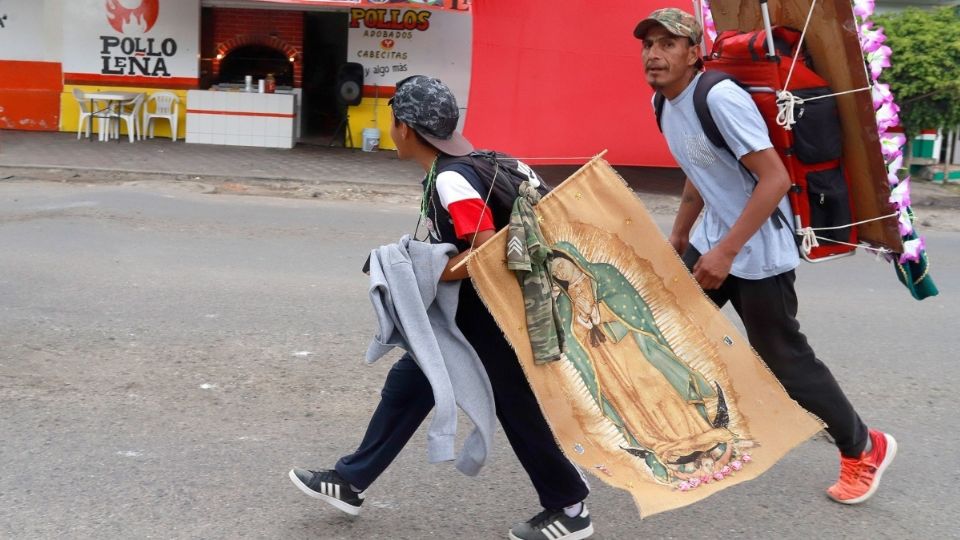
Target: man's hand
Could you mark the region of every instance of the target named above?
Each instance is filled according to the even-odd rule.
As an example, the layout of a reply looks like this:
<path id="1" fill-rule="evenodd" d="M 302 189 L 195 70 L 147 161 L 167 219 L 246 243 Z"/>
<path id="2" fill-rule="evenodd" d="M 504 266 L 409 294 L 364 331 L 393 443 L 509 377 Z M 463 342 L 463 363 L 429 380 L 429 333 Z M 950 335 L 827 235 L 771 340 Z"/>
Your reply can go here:
<path id="1" fill-rule="evenodd" d="M 702 255 L 694 266 L 693 271 L 693 275 L 696 280 L 704 290 L 718 289 L 729 275 L 736 253 L 718 247 L 713 249 Z"/>
<path id="2" fill-rule="evenodd" d="M 744 209 L 731 228 L 719 243 L 701 257 L 694 267 L 694 277 L 704 290 L 717 289 L 729 275 L 733 260 L 746 243 L 772 215 L 778 204 L 790 187 L 790 178 L 775 149 L 769 148 L 748 154 L 742 157 L 742 162 L 757 178 L 757 184 Z"/>

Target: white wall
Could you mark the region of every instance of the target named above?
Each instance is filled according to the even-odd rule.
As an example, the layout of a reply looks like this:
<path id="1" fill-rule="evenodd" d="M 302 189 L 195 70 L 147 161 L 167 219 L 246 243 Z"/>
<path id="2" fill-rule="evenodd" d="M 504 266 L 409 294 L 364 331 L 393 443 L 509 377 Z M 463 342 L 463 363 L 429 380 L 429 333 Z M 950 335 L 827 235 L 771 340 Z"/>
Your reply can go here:
<path id="1" fill-rule="evenodd" d="M 63 72 L 97 75 L 149 77 L 198 77 L 200 18 L 200 0 L 65 0 L 63 16 Z M 128 23 L 119 31 L 111 25 L 107 4 L 114 3 L 120 9 L 135 9 L 152 2 L 158 3 L 157 19 L 149 29 L 145 29 L 147 20 L 131 16 Z"/>
<path id="2" fill-rule="evenodd" d="M 428 75 L 441 79 L 456 95 L 459 107 L 466 108 L 470 81 L 472 41 L 472 17 L 468 14 L 414 9 L 374 8 L 370 9 L 350 9 L 351 24 L 348 33 L 347 61 L 361 63 L 365 69 L 364 85 L 394 86 L 399 80 L 412 75 Z M 392 30 L 391 26 L 403 27 Z"/>
<path id="3" fill-rule="evenodd" d="M 61 60 L 62 9 L 64 0 L 0 0 L 0 60 L 40 61 L 57 62 Z"/>

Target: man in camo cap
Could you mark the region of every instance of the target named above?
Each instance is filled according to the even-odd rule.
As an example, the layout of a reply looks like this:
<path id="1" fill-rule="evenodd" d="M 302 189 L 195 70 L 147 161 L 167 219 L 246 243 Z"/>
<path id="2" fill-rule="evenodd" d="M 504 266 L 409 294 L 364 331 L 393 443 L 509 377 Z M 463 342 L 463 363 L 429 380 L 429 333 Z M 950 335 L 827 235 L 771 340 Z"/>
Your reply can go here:
<path id="1" fill-rule="evenodd" d="M 786 196 L 791 187 L 791 179 L 771 141 L 765 122 L 752 97 L 732 80 L 712 80 L 703 71 L 698 47 L 703 32 L 693 16 L 675 8 L 655 10 L 635 27 L 634 36 L 643 42 L 642 59 L 647 82 L 658 94 L 651 105 L 655 115 L 660 103 L 659 124 L 674 158 L 687 175 L 669 241 L 707 295 L 719 308 L 730 302 L 742 320 L 750 343 L 790 395 L 800 405 L 824 421 L 841 454 L 839 480 L 827 489 L 828 497 L 845 505 L 862 503 L 875 494 L 882 475 L 897 453 L 896 439 L 865 424 L 826 365 L 817 356 L 800 329 L 795 281 L 799 258 L 791 226 L 793 213 Z M 703 104 L 728 148 L 722 149 L 710 141 L 699 118 Z"/>
<path id="2" fill-rule="evenodd" d="M 702 37 L 702 29 L 694 16 L 678 8 L 663 8 L 653 12 L 646 18 L 639 22 L 634 31 L 634 37 L 643 40 L 648 30 L 657 25 L 661 25 L 673 35 L 687 37 L 695 44 L 699 44 Z"/>

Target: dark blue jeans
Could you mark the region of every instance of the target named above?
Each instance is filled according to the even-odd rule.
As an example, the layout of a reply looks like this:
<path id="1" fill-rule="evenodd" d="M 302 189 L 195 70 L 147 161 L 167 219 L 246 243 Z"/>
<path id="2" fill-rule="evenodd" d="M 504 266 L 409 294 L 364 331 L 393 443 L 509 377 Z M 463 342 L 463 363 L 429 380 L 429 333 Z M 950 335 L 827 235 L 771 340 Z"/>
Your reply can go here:
<path id="1" fill-rule="evenodd" d="M 795 271 L 791 271 L 759 280 L 747 280 L 730 275 L 718 289 L 704 291 L 718 307 L 723 307 L 729 300 L 743 322 L 749 342 L 794 400 L 827 424 L 827 431 L 833 438 L 842 454 L 849 457 L 858 457 L 865 447 L 868 435 L 866 426 L 849 401 L 826 365 L 817 358 L 796 320 L 798 302 L 795 290 Z M 682 257 L 685 264 L 691 270 L 702 254 L 691 246 Z"/>
<path id="2" fill-rule="evenodd" d="M 572 505 L 585 499 L 589 490 L 579 471 L 561 452 L 547 424 L 515 354 L 469 283 L 464 282 L 461 291 L 457 323 L 478 354 L 489 376 L 495 399 L 497 416 L 514 451 L 530 478 L 544 508 L 557 509 Z M 336 471 L 356 488 L 365 489 L 388 467 L 419 427 L 434 406 L 432 390 L 428 381 L 409 353 L 405 355 L 390 369 L 381 394 L 381 400 L 370 421 L 365 436 L 355 452 L 340 459 L 336 465 Z"/>

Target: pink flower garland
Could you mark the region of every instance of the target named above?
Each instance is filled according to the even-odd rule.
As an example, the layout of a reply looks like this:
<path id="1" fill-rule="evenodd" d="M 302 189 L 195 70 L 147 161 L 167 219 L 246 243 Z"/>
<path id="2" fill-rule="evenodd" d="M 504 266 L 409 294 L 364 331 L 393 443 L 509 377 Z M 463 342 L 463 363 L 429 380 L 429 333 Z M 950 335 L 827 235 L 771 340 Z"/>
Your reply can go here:
<path id="1" fill-rule="evenodd" d="M 907 139 L 902 133 L 891 133 L 890 129 L 900 125 L 899 110 L 888 84 L 879 83 L 878 79 L 884 69 L 891 66 L 892 49 L 884 44 L 887 38 L 882 27 L 876 27 L 868 20 L 874 14 L 875 0 L 854 0 L 854 13 L 862 21 L 858 27 L 861 44 L 873 82 L 872 98 L 876 112 L 882 152 L 887 164 L 888 180 L 891 187 L 890 203 L 898 212 L 899 233 L 905 237 L 914 234 L 913 217 L 910 208 L 910 177 L 901 181 L 896 174 L 902 168 L 904 160 L 903 149 Z M 924 238 L 914 237 L 904 242 L 904 250 L 899 259 L 900 264 L 910 261 L 919 263 L 924 247 Z"/>
<path id="2" fill-rule="evenodd" d="M 882 27 L 875 27 L 868 19 L 873 15 L 875 8 L 875 0 L 854 0 L 854 14 L 862 20 L 858 28 L 861 44 L 873 83 L 872 94 L 882 152 L 888 169 L 888 181 L 891 187 L 891 195 L 889 201 L 899 214 L 899 231 L 902 237 L 914 233 L 912 214 L 910 210 L 909 176 L 901 182 L 896 173 L 902 168 L 904 160 L 903 149 L 907 138 L 902 134 L 888 131 L 900 125 L 899 108 L 895 101 L 888 84 L 879 83 L 878 80 L 883 70 L 891 66 L 892 49 L 884 44 L 887 38 Z M 919 262 L 924 248 L 924 239 L 919 237 L 904 241 L 904 252 L 900 257 L 900 264 L 908 261 Z M 704 32 L 712 40 L 716 40 L 717 32 L 710 8 L 709 0 L 702 0 L 701 7 Z"/>
<path id="3" fill-rule="evenodd" d="M 717 32 L 710 8 L 709 0 L 702 0 L 701 5 L 701 10 L 703 25 L 703 29 L 710 38 L 711 41 L 716 40 Z"/>

